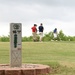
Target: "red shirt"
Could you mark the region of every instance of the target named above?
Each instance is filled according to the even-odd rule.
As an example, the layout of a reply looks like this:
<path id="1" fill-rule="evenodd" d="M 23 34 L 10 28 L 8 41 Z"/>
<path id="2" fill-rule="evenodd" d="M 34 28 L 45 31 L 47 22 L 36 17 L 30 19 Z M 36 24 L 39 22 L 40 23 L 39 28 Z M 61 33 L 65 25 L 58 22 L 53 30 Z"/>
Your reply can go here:
<path id="1" fill-rule="evenodd" d="M 32 29 L 32 32 L 37 32 L 37 30 L 35 26 L 34 26 L 30 29 Z"/>

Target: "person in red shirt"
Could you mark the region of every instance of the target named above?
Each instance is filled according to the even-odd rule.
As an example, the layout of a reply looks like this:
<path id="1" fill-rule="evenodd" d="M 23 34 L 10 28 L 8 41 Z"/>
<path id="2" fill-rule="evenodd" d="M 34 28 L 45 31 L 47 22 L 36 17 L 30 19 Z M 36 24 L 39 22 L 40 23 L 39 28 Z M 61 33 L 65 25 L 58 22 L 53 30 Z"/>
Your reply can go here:
<path id="1" fill-rule="evenodd" d="M 37 27 L 36 29 L 37 25 L 35 23 L 34 26 L 30 29 L 32 29 L 33 40 L 34 42 L 37 41 Z"/>

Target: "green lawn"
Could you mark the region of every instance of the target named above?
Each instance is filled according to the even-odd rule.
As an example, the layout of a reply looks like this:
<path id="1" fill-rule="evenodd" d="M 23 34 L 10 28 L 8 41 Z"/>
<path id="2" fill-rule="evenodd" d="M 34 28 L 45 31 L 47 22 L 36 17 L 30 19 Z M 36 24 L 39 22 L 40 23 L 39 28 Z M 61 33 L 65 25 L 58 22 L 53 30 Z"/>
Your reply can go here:
<path id="1" fill-rule="evenodd" d="M 62 42 L 55 41 L 51 41 L 53 42 L 23 42 L 22 45 L 22 63 L 37 63 L 50 65 L 53 69 L 53 70 L 52 74 L 49 75 L 75 75 L 75 69 L 74 71 L 75 67 L 75 42 L 66 42 L 60 41 Z M 9 60 L 10 47 L 10 43 L 8 42 L 0 42 L 0 64 L 4 64 L 5 63 L 9 64 L 10 58 Z"/>

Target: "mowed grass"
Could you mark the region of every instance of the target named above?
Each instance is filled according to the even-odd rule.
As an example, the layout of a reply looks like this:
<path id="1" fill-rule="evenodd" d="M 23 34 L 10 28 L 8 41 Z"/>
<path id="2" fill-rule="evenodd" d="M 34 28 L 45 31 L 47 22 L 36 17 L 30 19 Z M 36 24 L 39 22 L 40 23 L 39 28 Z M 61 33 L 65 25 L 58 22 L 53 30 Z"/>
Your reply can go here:
<path id="1" fill-rule="evenodd" d="M 45 42 L 39 43 L 41 42 L 34 42 L 36 43 L 32 42 L 26 42 L 28 43 L 23 43 L 23 49 L 22 47 L 23 50 L 22 51 L 23 55 L 22 53 L 23 57 L 23 63 L 30 63 L 28 62 L 37 63 L 37 62 L 40 63 L 42 62 L 43 63 L 47 62 L 45 63 L 50 62 L 56 62 L 63 63 L 61 62 L 67 63 L 65 62 L 69 63 L 67 62 L 71 63 L 70 62 L 72 63 L 75 62 L 75 43 L 73 42 Z"/>
<path id="2" fill-rule="evenodd" d="M 50 42 L 23 42 L 22 45 L 22 63 L 34 63 L 45 64 L 50 66 L 55 69 L 54 70 L 52 73 L 54 74 L 49 74 L 52 75 L 75 75 L 75 69 L 74 71 L 75 67 L 75 42 L 67 42 L 59 41 L 61 42 L 57 41 L 52 41 Z M 0 64 L 9 64 L 10 59 L 9 55 L 10 57 L 10 43 L 8 42 L 0 42 Z M 58 72 L 62 72 L 57 70 L 62 67 L 60 67 L 60 66 L 65 67 L 61 70 L 65 70 L 63 72 L 63 74 L 61 74 Z M 55 72 L 59 73 L 60 74 L 55 74 L 53 72 L 57 73 Z M 59 65 L 59 68 L 58 67 Z"/>

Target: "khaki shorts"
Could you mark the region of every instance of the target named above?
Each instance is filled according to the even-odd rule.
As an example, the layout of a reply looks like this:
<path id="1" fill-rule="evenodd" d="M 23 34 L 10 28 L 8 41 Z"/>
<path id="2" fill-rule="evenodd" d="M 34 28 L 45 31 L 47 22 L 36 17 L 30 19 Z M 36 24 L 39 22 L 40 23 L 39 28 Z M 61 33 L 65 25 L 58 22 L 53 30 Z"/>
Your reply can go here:
<path id="1" fill-rule="evenodd" d="M 39 35 L 42 39 L 43 35 L 43 32 L 39 32 Z"/>
<path id="2" fill-rule="evenodd" d="M 33 39 L 36 40 L 37 38 L 37 34 L 38 33 L 34 32 L 31 34 L 33 35 Z"/>

